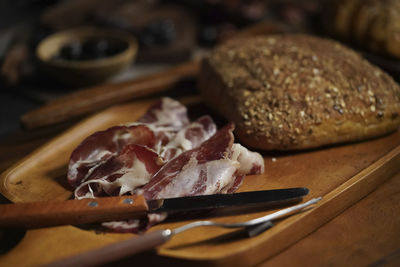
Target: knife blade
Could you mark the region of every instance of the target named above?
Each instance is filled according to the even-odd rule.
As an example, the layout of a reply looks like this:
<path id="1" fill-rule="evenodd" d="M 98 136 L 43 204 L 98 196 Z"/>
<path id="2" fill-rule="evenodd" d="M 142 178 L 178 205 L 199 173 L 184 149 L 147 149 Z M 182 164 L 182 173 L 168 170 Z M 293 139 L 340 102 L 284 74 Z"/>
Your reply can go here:
<path id="1" fill-rule="evenodd" d="M 281 189 L 257 191 L 245 192 L 230 194 L 221 194 L 185 197 L 172 198 L 152 200 L 147 200 L 141 195 L 110 197 L 105 197 L 93 199 L 84 199 L 76 200 L 35 202 L 27 203 L 5 204 L 0 205 L 0 227 L 5 228 L 34 228 L 60 225 L 77 224 L 83 224 L 112 221 L 117 220 L 124 220 L 143 217 L 150 213 L 155 213 L 166 212 L 168 216 L 192 212 L 219 211 L 242 208 L 246 209 L 255 208 L 269 208 L 273 206 L 293 203 L 301 200 L 303 196 L 307 195 L 309 190 L 306 188 L 289 188 L 287 189 Z"/>
<path id="2" fill-rule="evenodd" d="M 169 216 L 181 214 L 203 212 L 205 211 L 232 212 L 237 209 L 241 210 L 246 209 L 269 208 L 277 206 L 284 205 L 300 201 L 302 197 L 308 194 L 309 190 L 306 188 L 289 188 L 287 189 L 281 189 L 243 192 L 231 194 L 204 195 L 179 198 L 173 198 L 158 200 L 150 200 L 146 202 L 150 208 L 149 213 L 167 212 Z"/>

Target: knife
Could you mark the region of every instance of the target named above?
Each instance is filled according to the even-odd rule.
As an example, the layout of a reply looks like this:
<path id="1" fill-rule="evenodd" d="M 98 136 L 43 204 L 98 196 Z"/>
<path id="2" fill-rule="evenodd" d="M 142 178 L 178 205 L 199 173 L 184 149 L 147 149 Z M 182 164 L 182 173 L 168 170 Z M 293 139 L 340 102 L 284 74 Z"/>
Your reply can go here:
<path id="1" fill-rule="evenodd" d="M 221 212 L 239 209 L 247 210 L 276 207 L 282 205 L 286 205 L 301 201 L 302 197 L 308 194 L 308 188 L 290 188 L 286 189 L 281 189 L 235 193 L 231 194 L 220 194 L 196 196 L 172 198 L 152 200 L 147 200 L 141 195 L 110 197 L 106 197 L 91 199 L 37 202 L 28 203 L 6 204 L 0 205 L 0 227 L 5 228 L 34 228 L 50 226 L 73 224 L 73 225 L 112 221 L 117 220 L 124 220 L 143 217 L 150 213 L 161 213 L 165 212 L 170 216 L 175 216 L 181 214 L 194 213 L 192 212 L 201 213 L 209 211 Z"/>

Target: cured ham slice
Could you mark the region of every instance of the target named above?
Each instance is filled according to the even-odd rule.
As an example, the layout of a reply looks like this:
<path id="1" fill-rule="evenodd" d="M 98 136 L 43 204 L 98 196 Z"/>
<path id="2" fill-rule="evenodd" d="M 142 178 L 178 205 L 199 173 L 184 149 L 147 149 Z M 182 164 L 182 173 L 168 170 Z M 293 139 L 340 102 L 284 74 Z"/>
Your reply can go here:
<path id="1" fill-rule="evenodd" d="M 184 152 L 164 165 L 156 175 L 138 192 L 144 195 L 146 199 L 168 198 L 173 197 L 197 195 L 205 194 L 222 193 L 226 192 L 226 188 L 236 177 L 236 172 L 240 167 L 239 162 L 229 159 L 230 150 L 232 146 L 234 138 L 232 133 L 233 125 L 228 125 L 219 131 L 212 137 L 197 148 Z"/>
<path id="2" fill-rule="evenodd" d="M 188 125 L 172 136 L 164 145 L 160 144 L 157 150 L 160 154 L 166 161 L 170 160 L 183 152 L 197 147 L 201 145 L 204 141 L 208 139 L 215 134 L 216 130 L 216 125 L 209 116 L 203 116 L 194 122 Z"/>
<path id="3" fill-rule="evenodd" d="M 68 182 L 74 187 L 78 186 L 81 182 L 86 180 L 89 175 L 98 167 L 112 157 L 118 154 L 123 149 L 126 144 L 138 144 L 149 147 L 154 147 L 156 139 L 154 133 L 147 126 L 141 125 L 134 126 L 116 126 L 104 131 L 97 132 L 87 138 L 72 152 L 69 163 L 68 170 Z"/>
<path id="4" fill-rule="evenodd" d="M 85 181 L 78 186 L 75 192 L 75 198 L 92 198 L 107 195 L 123 195 L 142 185 L 146 184 L 159 169 L 162 166 L 163 162 L 156 152 L 143 146 L 134 144 L 130 144 L 125 146 L 119 154 L 111 157 L 92 172 L 90 174 Z"/>
<path id="5" fill-rule="evenodd" d="M 133 219 L 125 221 L 118 221 L 108 222 L 102 223 L 102 226 L 107 228 L 108 229 L 113 232 L 122 233 L 140 233 L 145 231 L 153 225 L 163 221 L 167 218 L 167 214 L 165 213 L 151 213 L 153 214 L 149 214 L 145 217 L 140 219 Z"/>
<path id="6" fill-rule="evenodd" d="M 246 148 L 239 144 L 234 143 L 236 144 L 233 144 L 232 149 L 233 154 L 232 159 L 237 160 L 240 164 L 238 171 L 241 174 L 248 175 L 259 174 L 264 172 L 264 162 L 262 157 L 259 153 L 250 151 Z"/>
<path id="7" fill-rule="evenodd" d="M 187 108 L 181 104 L 181 103 L 170 98 L 165 97 L 151 106 L 147 112 L 137 121 L 141 123 L 152 124 L 161 127 L 166 127 L 173 128 L 177 130 L 181 129 L 190 123 L 189 119 L 187 115 Z"/>
<path id="8" fill-rule="evenodd" d="M 217 131 L 216 126 L 210 116 L 203 116 L 192 122 L 189 121 L 186 108 L 178 102 L 169 98 L 164 98 L 155 104 L 136 122 L 125 125 L 115 126 L 87 137 L 71 154 L 68 173 L 68 181 L 75 189 L 75 198 L 91 198 L 112 195 L 143 194 L 146 199 L 152 199 L 234 192 L 238 189 L 246 174 L 257 174 L 264 172 L 264 161 L 260 154 L 248 150 L 239 144 L 235 144 L 233 134 L 234 124 L 229 124 Z M 119 232 L 136 232 L 164 219 L 166 215 L 160 214 L 150 214 L 146 220 L 135 220 L 105 223 L 104 226 Z"/>
<path id="9" fill-rule="evenodd" d="M 263 172 L 264 166 L 262 157 L 257 153 L 251 152 L 239 144 L 233 144 L 234 137 L 232 132 L 234 128 L 233 124 L 229 124 L 220 130 L 212 137 L 197 148 L 185 152 L 165 164 L 149 182 L 137 192 L 144 195 L 146 199 L 155 199 L 185 196 L 201 195 L 231 192 L 231 187 L 238 188 L 245 174 L 255 174 Z"/>
<path id="10" fill-rule="evenodd" d="M 76 187 L 88 179 L 92 172 L 112 157 L 118 155 L 125 146 L 131 144 L 136 144 L 145 146 L 152 149 L 167 161 L 185 151 L 198 146 L 204 141 L 211 137 L 216 131 L 216 125 L 209 116 L 204 116 L 190 124 L 187 114 L 187 109 L 178 102 L 169 98 L 164 98 L 154 105 L 137 122 L 126 125 L 112 127 L 104 131 L 97 132 L 86 138 L 73 152 L 70 158 L 68 170 L 68 182 L 74 187 Z"/>

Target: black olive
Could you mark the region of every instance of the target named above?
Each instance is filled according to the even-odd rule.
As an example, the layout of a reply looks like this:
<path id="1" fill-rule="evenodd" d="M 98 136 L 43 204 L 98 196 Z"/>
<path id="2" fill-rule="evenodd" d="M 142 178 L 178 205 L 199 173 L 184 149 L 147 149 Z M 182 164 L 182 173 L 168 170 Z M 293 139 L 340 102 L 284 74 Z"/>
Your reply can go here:
<path id="1" fill-rule="evenodd" d="M 71 60 L 79 60 L 79 59 L 82 55 L 82 47 L 81 43 L 77 42 L 72 42 L 68 44 L 63 46 L 60 51 L 60 56 L 62 59 Z"/>
<path id="2" fill-rule="evenodd" d="M 141 30 L 139 34 L 139 40 L 142 45 L 149 47 L 155 45 L 164 45 L 168 44 L 173 41 L 176 37 L 176 33 L 174 24 L 171 20 L 165 19 L 160 20 L 156 20 L 152 22 Z"/>
<path id="3" fill-rule="evenodd" d="M 91 38 L 81 42 L 72 42 L 65 45 L 60 49 L 60 54 L 55 57 L 54 56 L 54 60 L 87 60 L 98 59 L 106 57 L 115 55 L 121 52 L 126 49 L 128 45 L 125 43 L 115 39 L 95 38 Z"/>
<path id="4" fill-rule="evenodd" d="M 82 55 L 84 59 L 97 59 L 105 57 L 109 55 L 108 53 L 109 47 L 110 46 L 108 40 L 104 39 L 94 38 L 86 40 L 83 44 L 83 51 Z"/>

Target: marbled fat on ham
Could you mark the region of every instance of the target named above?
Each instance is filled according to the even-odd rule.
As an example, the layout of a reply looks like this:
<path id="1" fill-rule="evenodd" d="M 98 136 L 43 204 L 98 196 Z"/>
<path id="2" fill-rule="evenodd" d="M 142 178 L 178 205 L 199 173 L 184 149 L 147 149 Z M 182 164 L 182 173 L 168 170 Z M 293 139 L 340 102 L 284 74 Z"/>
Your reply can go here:
<path id="1" fill-rule="evenodd" d="M 95 133 L 84 140 L 71 154 L 68 173 L 68 181 L 75 189 L 75 198 L 92 198 L 110 195 L 143 194 L 146 199 L 152 199 L 221 193 L 231 193 L 237 190 L 246 175 L 262 173 L 264 169 L 264 162 L 260 154 L 248 150 L 239 144 L 234 144 L 233 124 L 229 124 L 217 131 L 216 125 L 209 116 L 204 116 L 192 122 L 189 121 L 186 108 L 178 102 L 169 98 L 164 98 L 152 106 L 137 122 L 113 127 L 107 130 Z M 162 214 L 150 214 L 147 219 L 147 224 L 140 220 L 106 223 L 103 225 L 119 232 L 132 232 L 165 219 Z"/>
<path id="2" fill-rule="evenodd" d="M 92 172 L 88 175 L 87 179 L 76 188 L 75 194 L 76 198 L 98 197 L 108 195 L 123 195 L 132 191 L 133 189 L 148 183 L 154 174 L 159 170 L 163 163 L 163 162 L 157 153 L 150 149 L 144 146 L 133 144 L 129 144 L 124 147 L 119 154 L 112 156 L 108 160 L 101 164 Z"/>
<path id="3" fill-rule="evenodd" d="M 135 126 L 118 126 L 112 127 L 105 131 L 97 132 L 87 138 L 72 152 L 69 163 L 68 170 L 68 182 L 75 187 L 86 180 L 89 175 L 98 167 L 112 157 L 116 155 L 128 144 L 136 144 L 148 147 L 153 147 L 155 144 L 155 135 L 147 126 L 141 125 Z"/>
<path id="4" fill-rule="evenodd" d="M 143 185 L 152 176 L 146 175 L 139 179 L 134 173 L 141 174 L 140 164 L 136 164 L 132 167 L 126 167 L 128 161 L 124 161 L 124 165 L 120 159 L 126 154 L 125 147 L 133 144 L 147 147 L 159 155 L 158 164 L 162 165 L 163 161 L 167 161 L 183 152 L 196 147 L 209 138 L 216 132 L 216 125 L 209 116 L 204 116 L 191 123 L 188 118 L 186 108 L 178 102 L 168 98 L 164 98 L 149 109 L 137 122 L 126 125 L 112 127 L 104 131 L 97 132 L 85 139 L 72 153 L 69 164 L 68 180 L 71 185 L 76 188 L 75 193 L 76 198 L 94 197 L 104 195 L 115 195 L 116 191 L 120 195 L 133 192 L 136 187 Z"/>
<path id="5" fill-rule="evenodd" d="M 146 199 L 155 199 L 208 194 L 221 193 L 226 193 L 236 176 L 241 174 L 236 172 L 240 167 L 239 162 L 230 158 L 234 138 L 232 133 L 233 125 L 231 124 L 218 131 L 215 135 L 198 147 L 183 153 L 166 163 L 154 177 L 142 188 L 137 192 L 144 195 Z"/>
<path id="6" fill-rule="evenodd" d="M 166 142 L 162 143 L 163 142 L 159 141 L 156 146 L 156 151 L 167 161 L 173 158 L 183 152 L 197 147 L 201 145 L 204 141 L 208 139 L 215 134 L 216 130 L 216 125 L 209 116 L 203 116 L 195 121 L 187 125 L 178 131 L 171 134 L 171 132 L 169 133 L 169 137 Z M 166 134 L 161 132 L 160 132 L 156 129 L 157 135 Z"/>
<path id="7" fill-rule="evenodd" d="M 147 112 L 140 118 L 139 118 L 138 122 L 173 128 L 177 130 L 181 129 L 190 123 L 189 119 L 187 115 L 187 108 L 177 101 L 170 98 L 163 98 L 162 100 L 157 102 L 151 106 Z"/>
<path id="8" fill-rule="evenodd" d="M 153 149 L 161 143 L 169 141 L 167 133 L 178 131 L 189 124 L 189 120 L 187 116 L 187 109 L 177 101 L 168 98 L 164 98 L 156 103 L 139 119 L 139 123 L 135 123 L 112 127 L 104 131 L 97 132 L 88 137 L 72 152 L 69 163 L 68 172 L 68 180 L 71 185 L 75 187 L 87 178 L 93 170 L 110 158 L 118 154 L 126 144 L 134 144 L 143 145 Z M 159 131 L 154 131 L 155 127 Z M 163 133 L 162 136 L 159 132 Z"/>

